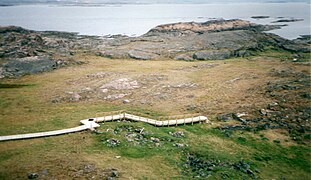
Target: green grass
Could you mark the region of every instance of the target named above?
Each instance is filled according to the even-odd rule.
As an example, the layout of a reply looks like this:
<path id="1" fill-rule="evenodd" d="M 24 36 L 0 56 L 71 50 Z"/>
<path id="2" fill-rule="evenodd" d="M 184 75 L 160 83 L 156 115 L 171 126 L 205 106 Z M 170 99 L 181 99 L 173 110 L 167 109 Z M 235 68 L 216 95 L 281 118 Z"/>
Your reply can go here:
<path id="1" fill-rule="evenodd" d="M 19 79 L 9 79 L 1 82 L 0 89 L 0 135 L 5 135 L 54 130 L 79 126 L 79 120 L 97 116 L 101 116 L 102 112 L 116 111 L 125 109 L 131 113 L 153 118 L 187 112 L 186 107 L 188 100 L 198 106 L 198 110 L 208 116 L 215 125 L 199 124 L 173 127 L 156 127 L 148 124 L 137 123 L 114 122 L 102 124 L 98 130 L 103 133 L 92 133 L 88 131 L 73 134 L 29 140 L 0 142 L 0 179 L 27 179 L 27 173 L 40 171 L 44 168 L 49 169 L 50 176 L 59 179 L 64 179 L 63 175 L 73 171 L 79 171 L 79 167 L 88 164 L 95 164 L 99 168 L 115 168 L 120 170 L 122 178 L 135 179 L 192 179 L 197 173 L 184 170 L 187 154 L 194 154 L 200 157 L 205 161 L 219 161 L 225 163 L 236 163 L 242 160 L 250 163 L 252 170 L 258 170 L 255 174 L 258 179 L 310 179 L 310 145 L 306 144 L 299 145 L 294 142 L 290 145 L 285 145 L 283 141 L 277 142 L 278 138 L 268 139 L 256 132 L 232 131 L 228 138 L 223 131 L 214 128 L 219 122 L 215 121 L 217 114 L 231 111 L 236 108 L 254 105 L 255 101 L 271 101 L 271 99 L 263 99 L 258 92 L 252 93 L 248 89 L 266 84 L 268 74 L 273 67 L 292 67 L 293 63 L 280 62 L 280 60 L 293 58 L 291 53 L 272 50 L 268 52 L 260 52 L 261 57 L 253 61 L 239 58 L 223 61 L 215 61 L 219 66 L 212 68 L 201 69 L 191 72 L 176 71 L 176 67 L 190 67 L 196 63 L 202 62 L 132 61 L 97 59 L 85 65 L 70 67 L 43 74 L 26 76 Z M 171 83 L 175 83 L 175 77 L 182 82 L 193 82 L 199 84 L 198 89 L 181 90 L 180 94 L 191 92 L 196 95 L 194 99 L 185 99 L 184 95 L 169 100 L 150 100 L 153 104 L 123 104 L 122 100 L 111 102 L 98 99 L 93 101 L 51 103 L 51 99 L 55 96 L 71 90 L 66 83 L 67 80 L 73 80 L 95 72 L 122 72 L 124 76 L 135 74 L 143 75 L 140 69 L 145 73 L 149 72 L 169 75 Z M 230 167 L 215 167 L 208 179 L 253 179 L 249 175 Z M 144 128 L 146 142 L 139 144 L 128 142 L 125 136 L 128 132 L 122 131 L 116 133 L 106 130 L 119 128 L 126 125 L 130 125 L 136 128 Z M 120 145 L 115 147 L 107 147 L 106 139 L 114 138 L 120 140 Z M 184 138 L 173 137 L 168 133 L 182 130 L 185 134 Z M 236 84 L 228 84 L 224 82 L 237 77 L 242 77 Z M 151 137 L 160 139 L 160 146 L 150 141 Z M 174 147 L 174 143 L 188 144 L 183 148 Z M 249 74 L 258 77 L 248 79 Z M 137 97 L 130 97 L 134 103 Z M 250 97 L 245 97 L 246 93 L 250 93 Z M 122 156 L 118 160 L 115 156 Z M 244 98 L 245 104 L 240 100 Z"/>
<path id="2" fill-rule="evenodd" d="M 226 137 L 220 130 L 208 128 L 203 124 L 190 125 L 175 127 L 163 127 L 159 128 L 141 123 L 132 123 L 114 122 L 112 123 L 107 123 L 98 130 L 104 132 L 108 129 L 114 129 L 129 125 L 135 128 L 143 128 L 146 133 L 145 138 L 149 139 L 152 137 L 160 139 L 160 146 L 155 146 L 153 142 L 148 142 L 141 144 L 135 144 L 126 140 L 125 135 L 127 132 L 122 131 L 116 133 L 112 132 L 93 135 L 96 140 L 94 144 L 87 149 L 88 153 L 95 151 L 112 151 L 125 158 L 134 159 L 139 159 L 142 161 L 147 161 L 151 158 L 157 156 L 163 157 L 167 163 L 183 172 L 183 168 L 187 154 L 195 154 L 206 160 L 213 161 L 219 161 L 225 163 L 236 163 L 243 159 L 251 164 L 251 168 L 257 170 L 256 177 L 263 179 L 270 177 L 277 178 L 284 177 L 290 179 L 294 178 L 295 174 L 286 173 L 286 171 L 292 172 L 294 171 L 299 172 L 301 179 L 305 179 L 309 178 L 310 160 L 309 148 L 300 145 L 285 147 L 280 144 L 266 141 L 259 138 L 255 138 L 248 132 L 233 132 L 230 138 Z M 253 179 L 250 175 L 244 173 L 228 167 L 216 167 L 211 173 L 211 179 L 242 179 Z M 220 147 L 226 150 L 220 149 L 209 141 L 201 142 L 202 137 L 204 141 L 209 138 L 215 138 L 230 142 L 227 145 Z M 120 145 L 115 147 L 108 147 L 106 143 L 106 139 L 114 138 L 121 141 Z M 182 131 L 186 134 L 184 138 L 175 138 L 168 133 L 176 131 Z M 196 176 L 195 172 L 188 171 L 180 176 L 184 178 L 191 178 Z M 172 145 L 177 142 L 190 145 L 184 148 L 177 148 Z M 236 146 L 241 147 L 238 149 L 232 149 Z M 266 168 L 271 166 L 271 168 Z"/>

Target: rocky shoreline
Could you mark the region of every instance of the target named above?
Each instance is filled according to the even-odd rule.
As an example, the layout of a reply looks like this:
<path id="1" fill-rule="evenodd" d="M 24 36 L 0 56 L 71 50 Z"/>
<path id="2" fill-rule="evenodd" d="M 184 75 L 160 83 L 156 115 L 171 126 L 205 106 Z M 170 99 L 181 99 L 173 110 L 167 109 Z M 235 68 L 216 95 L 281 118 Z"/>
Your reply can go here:
<path id="1" fill-rule="evenodd" d="M 80 64 L 80 60 L 69 61 L 77 53 L 87 53 L 108 58 L 117 59 L 135 59 L 140 60 L 165 59 L 172 59 L 189 61 L 200 60 L 221 60 L 236 57 L 243 57 L 252 55 L 260 51 L 264 51 L 269 48 L 288 51 L 299 54 L 302 53 L 310 52 L 310 36 L 304 36 L 298 39 L 291 41 L 269 33 L 265 33 L 265 31 L 281 28 L 281 25 L 260 25 L 237 19 L 231 20 L 214 20 L 202 23 L 189 22 L 169 24 L 157 26 L 142 36 L 136 37 L 131 37 L 118 35 L 101 37 L 97 36 L 82 36 L 75 33 L 46 31 L 40 32 L 12 26 L 8 27 L 0 27 L 0 59 L 1 57 L 0 77 L 16 77 L 24 75 L 48 71 L 71 64 Z"/>

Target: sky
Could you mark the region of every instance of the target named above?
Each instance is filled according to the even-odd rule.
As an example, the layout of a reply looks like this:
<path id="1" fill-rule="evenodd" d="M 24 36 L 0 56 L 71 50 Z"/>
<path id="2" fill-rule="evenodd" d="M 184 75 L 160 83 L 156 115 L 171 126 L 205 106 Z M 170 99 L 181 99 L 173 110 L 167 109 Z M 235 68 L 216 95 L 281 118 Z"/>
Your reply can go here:
<path id="1" fill-rule="evenodd" d="M 309 0 L 0 0 L 1 5 L 2 4 L 22 4 L 43 3 L 56 3 L 63 4 L 61 3 L 80 4 L 80 3 L 87 4 L 120 4 L 118 3 L 125 4 L 141 4 L 168 3 L 233 3 L 248 2 L 252 2 L 256 3 L 265 2 L 269 3 L 274 2 L 304 2 L 309 3 Z"/>

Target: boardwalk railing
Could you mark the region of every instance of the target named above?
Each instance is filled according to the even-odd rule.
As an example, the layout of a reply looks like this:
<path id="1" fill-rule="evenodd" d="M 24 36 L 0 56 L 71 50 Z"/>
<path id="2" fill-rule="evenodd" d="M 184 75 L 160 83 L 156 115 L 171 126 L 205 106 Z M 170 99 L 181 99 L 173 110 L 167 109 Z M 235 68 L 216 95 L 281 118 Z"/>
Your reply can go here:
<path id="1" fill-rule="evenodd" d="M 191 124 L 204 122 L 208 123 L 209 121 L 207 117 L 199 114 L 194 114 L 182 115 L 172 116 L 158 117 L 158 120 L 151 118 L 144 117 L 127 113 L 124 109 L 119 111 L 107 112 L 101 113 L 103 116 L 81 120 L 80 123 L 84 125 L 82 125 L 74 128 L 52 131 L 36 133 L 26 134 L 13 135 L 5 136 L 0 136 L 0 141 L 14 140 L 23 139 L 43 137 L 52 136 L 77 132 L 89 129 L 93 130 L 101 125 L 97 124 L 99 123 L 109 122 L 117 120 L 128 120 L 147 123 L 156 126 L 170 126 L 185 125 L 191 123 Z"/>

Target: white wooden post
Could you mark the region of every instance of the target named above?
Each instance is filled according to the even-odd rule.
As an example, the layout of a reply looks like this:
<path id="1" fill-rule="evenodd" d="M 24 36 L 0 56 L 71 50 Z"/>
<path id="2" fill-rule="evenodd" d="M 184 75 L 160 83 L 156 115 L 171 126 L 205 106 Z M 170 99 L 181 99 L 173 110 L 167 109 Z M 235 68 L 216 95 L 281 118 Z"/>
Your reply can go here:
<path id="1" fill-rule="evenodd" d="M 191 122 L 193 126 L 193 115 L 191 118 L 192 122 Z"/>

